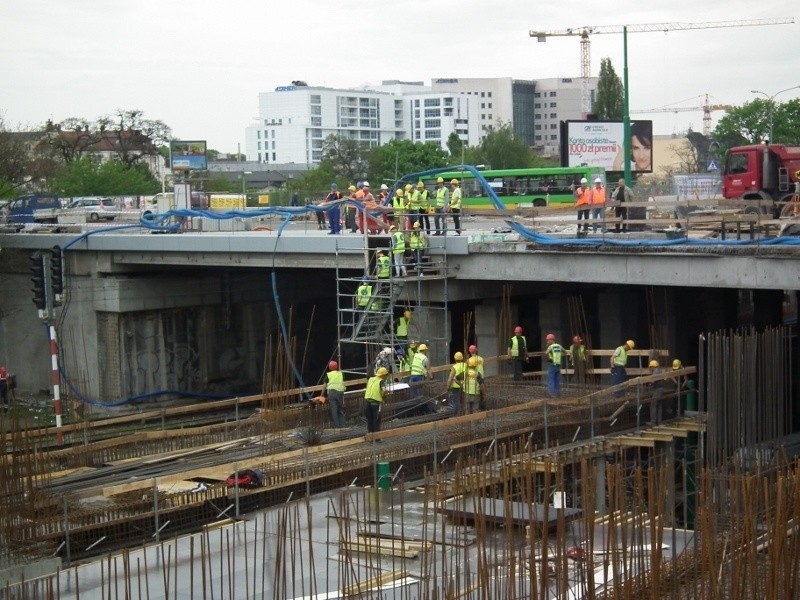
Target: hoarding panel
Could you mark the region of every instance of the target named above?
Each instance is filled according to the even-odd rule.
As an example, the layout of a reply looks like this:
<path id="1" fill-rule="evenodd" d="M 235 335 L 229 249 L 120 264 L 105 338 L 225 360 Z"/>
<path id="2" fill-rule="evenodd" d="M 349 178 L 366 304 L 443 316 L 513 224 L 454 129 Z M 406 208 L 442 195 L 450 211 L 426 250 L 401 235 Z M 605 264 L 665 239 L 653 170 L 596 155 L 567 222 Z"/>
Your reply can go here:
<path id="1" fill-rule="evenodd" d="M 173 171 L 205 170 L 207 169 L 207 155 L 206 153 L 207 145 L 206 141 L 188 141 L 174 140 L 170 142 L 170 149 L 171 167 Z"/>
<path id="2" fill-rule="evenodd" d="M 600 167 L 610 171 L 624 171 L 624 127 L 622 121 L 567 121 L 565 141 L 563 147 L 566 165 L 572 167 L 584 166 Z M 652 172 L 653 157 L 652 152 L 652 121 L 631 121 L 631 155 L 629 159 L 632 171 L 642 173 Z"/>

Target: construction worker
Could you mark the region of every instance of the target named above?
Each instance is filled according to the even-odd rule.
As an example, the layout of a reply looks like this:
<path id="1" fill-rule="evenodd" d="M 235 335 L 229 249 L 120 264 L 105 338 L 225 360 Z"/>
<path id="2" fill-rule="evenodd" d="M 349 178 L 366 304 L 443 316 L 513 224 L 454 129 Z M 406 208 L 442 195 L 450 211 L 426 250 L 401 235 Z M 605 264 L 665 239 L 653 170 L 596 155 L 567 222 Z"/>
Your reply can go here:
<path id="1" fill-rule="evenodd" d="M 461 236 L 461 211 L 462 191 L 459 185 L 459 180 L 454 178 L 450 181 L 452 189 L 450 195 L 449 211 L 453 218 L 454 226 L 457 235 Z"/>
<path id="2" fill-rule="evenodd" d="M 434 236 L 446 235 L 447 227 L 447 219 L 446 214 L 449 207 L 450 199 L 450 192 L 444 184 L 444 179 L 438 176 L 435 194 L 434 206 L 435 214 L 434 219 L 435 231 Z"/>
<path id="3" fill-rule="evenodd" d="M 407 354 L 402 348 L 398 348 L 394 351 L 397 358 L 396 368 L 395 373 L 405 373 L 406 378 L 410 372 L 411 364 Z"/>
<path id="4" fill-rule="evenodd" d="M 403 277 L 407 275 L 407 271 L 405 263 L 405 251 L 406 247 L 405 234 L 401 231 L 397 230 L 397 227 L 394 225 L 390 227 L 390 246 L 392 254 L 392 260 L 396 277 Z"/>
<path id="5" fill-rule="evenodd" d="M 559 397 L 561 389 L 561 377 L 562 357 L 564 353 L 564 348 L 557 342 L 554 334 L 550 333 L 546 336 L 547 347 L 545 352 L 548 363 L 547 373 L 548 377 L 548 392 L 553 397 Z"/>
<path id="6" fill-rule="evenodd" d="M 336 183 L 331 183 L 330 190 L 324 201 L 332 207 L 328 211 L 328 218 L 330 231 L 329 234 L 339 234 L 341 231 L 341 206 L 339 202 L 343 195 L 338 191 L 338 187 Z"/>
<path id="7" fill-rule="evenodd" d="M 385 347 L 379 351 L 373 365 L 373 373 L 377 373 L 381 368 L 385 368 L 391 373 L 393 370 L 393 353 L 392 349 L 388 347 Z"/>
<path id="8" fill-rule="evenodd" d="M 328 371 L 326 374 L 321 395 L 327 397 L 334 428 L 345 428 L 344 395 L 345 390 L 344 375 L 339 368 L 337 361 L 331 360 L 328 364 Z"/>
<path id="9" fill-rule="evenodd" d="M 580 233 L 581 229 L 580 221 L 584 219 L 583 233 L 588 233 L 588 222 L 590 215 L 590 191 L 588 187 L 588 180 L 585 178 L 581 178 L 579 187 L 576 188 L 574 194 L 576 200 L 577 212 L 577 219 L 578 223 L 577 232 Z"/>
<path id="10" fill-rule="evenodd" d="M 398 318 L 396 326 L 396 332 L 395 336 L 398 341 L 406 342 L 408 337 L 410 322 L 412 314 L 410 310 L 405 310 L 402 316 Z"/>
<path id="11" fill-rule="evenodd" d="M 414 399 L 420 398 L 421 393 L 417 384 L 422 381 L 432 379 L 432 372 L 429 359 L 427 355 L 428 347 L 425 343 L 420 343 L 412 359 L 411 366 L 411 375 L 409 378 L 408 383 L 412 386 Z"/>
<path id="12" fill-rule="evenodd" d="M 577 335 L 573 337 L 572 343 L 569 349 L 569 357 L 570 365 L 574 371 L 574 381 L 581 386 L 586 386 L 586 349 L 581 336 Z"/>
<path id="13" fill-rule="evenodd" d="M 356 208 L 351 205 L 345 205 L 345 229 L 349 229 L 351 233 L 355 233 L 357 231 L 356 224 Z M 356 185 L 349 185 L 348 190 L 349 194 L 348 198 L 352 200 L 356 200 L 356 196 L 358 191 Z"/>
<path id="14" fill-rule="evenodd" d="M 688 390 L 689 379 L 686 375 L 673 374 L 673 376 L 666 386 L 667 390 L 671 392 L 672 398 L 668 404 L 669 411 L 677 416 L 681 413 L 681 396 L 684 390 Z M 682 363 L 679 359 L 672 360 L 672 371 L 675 372 L 679 371 L 683 368 Z"/>
<path id="15" fill-rule="evenodd" d="M 412 365 L 414 355 L 416 354 L 418 345 L 416 341 L 412 341 L 408 343 L 406 351 L 408 364 L 409 364 L 409 371 L 411 363 Z"/>
<path id="16" fill-rule="evenodd" d="M 358 310 L 365 311 L 369 306 L 373 292 L 373 288 L 369 276 L 364 276 L 361 283 L 357 289 L 356 294 L 356 305 Z"/>
<path id="17" fill-rule="evenodd" d="M 421 223 L 421 198 L 419 190 L 414 188 L 411 184 L 406 184 L 405 189 L 407 200 L 409 217 L 409 221 L 408 225 L 409 229 L 413 228 L 415 223 Z"/>
<path id="18" fill-rule="evenodd" d="M 520 326 L 516 326 L 514 330 L 514 335 L 509 339 L 508 348 L 508 358 L 512 361 L 513 367 L 513 381 L 522 381 L 524 367 L 527 361 L 527 344 L 526 339 Z"/>
<path id="19" fill-rule="evenodd" d="M 8 412 L 9 408 L 8 392 L 9 388 L 9 374 L 6 366 L 0 365 L 0 402 L 2 402 L 2 408 L 3 412 Z"/>
<path id="20" fill-rule="evenodd" d="M 413 254 L 413 260 L 416 270 L 418 276 L 423 276 L 423 260 L 428 242 L 427 237 L 421 227 L 420 219 L 414 222 L 411 234 L 410 233 L 408 244 Z"/>
<path id="21" fill-rule="evenodd" d="M 376 371 L 374 376 L 369 379 L 365 391 L 365 416 L 367 423 L 367 433 L 373 433 L 380 431 L 380 421 L 381 409 L 384 398 L 384 385 L 389 372 L 386 368 L 382 367 Z"/>
<path id="22" fill-rule="evenodd" d="M 589 202 L 591 207 L 592 217 L 592 226 L 593 232 L 597 232 L 599 227 L 604 234 L 606 232 L 605 225 L 601 220 L 604 220 L 604 213 L 606 205 L 606 194 L 605 189 L 602 184 L 602 179 L 598 177 L 594 181 L 594 186 L 590 189 Z"/>
<path id="23" fill-rule="evenodd" d="M 405 224 L 407 212 L 407 207 L 404 189 L 399 188 L 395 190 L 395 195 L 392 201 L 392 207 L 393 223 L 397 228 L 398 231 L 403 231 L 405 228 Z"/>
<path id="24" fill-rule="evenodd" d="M 461 411 L 461 400 L 463 392 L 464 380 L 464 376 L 467 366 L 464 360 L 463 352 L 456 352 L 453 357 L 454 361 L 451 367 L 446 386 L 448 393 L 448 400 L 452 407 L 454 416 L 458 416 Z"/>
<path id="25" fill-rule="evenodd" d="M 660 424 L 662 420 L 662 410 L 663 412 L 662 402 L 665 391 L 665 380 L 659 380 L 651 382 L 652 398 L 650 408 L 650 424 Z M 651 375 L 658 375 L 664 372 L 658 360 L 651 360 L 648 365 Z"/>
<path id="26" fill-rule="evenodd" d="M 431 226 L 429 214 L 432 212 L 430 198 L 428 190 L 425 187 L 424 183 L 420 180 L 416 185 L 420 201 L 420 217 L 419 221 L 424 224 L 424 230 L 426 234 L 430 234 Z"/>
<path id="27" fill-rule="evenodd" d="M 389 290 L 389 282 L 392 272 L 390 260 L 383 250 L 376 250 L 376 275 L 377 281 L 376 286 L 375 295 L 370 305 L 370 309 L 374 311 L 381 311 L 383 308 L 383 299 L 388 298 Z"/>
<path id="28" fill-rule="evenodd" d="M 624 382 L 626 377 L 627 352 L 635 348 L 635 344 L 633 340 L 627 340 L 624 344 L 616 348 L 611 357 L 610 361 L 612 380 L 612 385 L 618 385 Z M 624 392 L 620 390 L 615 393 L 616 396 L 622 396 Z"/>
<path id="29" fill-rule="evenodd" d="M 478 354 L 478 350 L 476 345 L 473 344 L 468 347 L 468 352 L 470 356 L 475 358 L 477 362 L 477 366 L 478 370 L 482 377 L 484 376 L 484 359 Z"/>
<path id="30" fill-rule="evenodd" d="M 483 378 L 477 368 L 477 361 L 474 357 L 470 357 L 467 361 L 467 368 L 464 376 L 463 393 L 466 414 L 474 414 L 480 410 L 481 398 L 481 390 Z"/>
<path id="31" fill-rule="evenodd" d="M 386 207 L 390 206 L 389 189 L 386 183 L 381 184 L 378 198 L 376 200 L 378 205 L 384 209 L 383 215 L 382 219 L 386 226 L 384 229 L 388 232 L 388 227 L 394 224 L 393 219 L 393 215 L 391 211 L 386 212 Z"/>

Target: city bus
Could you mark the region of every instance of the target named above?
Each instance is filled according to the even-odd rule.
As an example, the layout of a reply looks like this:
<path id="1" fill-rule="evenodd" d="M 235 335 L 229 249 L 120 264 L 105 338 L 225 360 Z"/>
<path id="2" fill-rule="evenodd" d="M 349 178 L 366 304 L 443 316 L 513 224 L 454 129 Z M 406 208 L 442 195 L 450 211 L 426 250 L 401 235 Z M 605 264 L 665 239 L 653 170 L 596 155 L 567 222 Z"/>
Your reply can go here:
<path id="1" fill-rule="evenodd" d="M 509 169 L 479 171 L 507 209 L 513 210 L 522 207 L 543 207 L 553 205 L 575 203 L 573 193 L 583 177 L 591 184 L 598 176 L 606 184 L 605 169 L 598 167 L 553 167 L 545 168 Z M 483 185 L 469 170 L 440 173 L 424 181 L 430 191 L 437 177 L 442 177 L 448 185 L 453 177 L 461 182 L 462 192 L 462 207 L 467 210 L 487 210 L 496 208 Z"/>

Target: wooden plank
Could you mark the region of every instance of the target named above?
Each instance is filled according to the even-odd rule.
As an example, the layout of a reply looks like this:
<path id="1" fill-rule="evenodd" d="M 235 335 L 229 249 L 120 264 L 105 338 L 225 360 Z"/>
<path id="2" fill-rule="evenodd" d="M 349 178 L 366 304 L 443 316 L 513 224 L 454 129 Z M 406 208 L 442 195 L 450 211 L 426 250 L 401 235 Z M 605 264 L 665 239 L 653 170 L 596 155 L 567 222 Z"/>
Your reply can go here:
<path id="1" fill-rule="evenodd" d="M 626 436 L 626 437 L 615 438 L 606 440 L 606 444 L 612 447 L 616 446 L 631 447 L 644 447 L 655 448 L 655 440 L 641 437 Z"/>
<path id="2" fill-rule="evenodd" d="M 372 589 L 380 587 L 385 584 L 407 577 L 407 572 L 403 570 L 395 570 L 364 581 L 360 581 L 356 583 L 341 589 L 341 595 L 345 597 L 356 596 L 360 596 Z"/>

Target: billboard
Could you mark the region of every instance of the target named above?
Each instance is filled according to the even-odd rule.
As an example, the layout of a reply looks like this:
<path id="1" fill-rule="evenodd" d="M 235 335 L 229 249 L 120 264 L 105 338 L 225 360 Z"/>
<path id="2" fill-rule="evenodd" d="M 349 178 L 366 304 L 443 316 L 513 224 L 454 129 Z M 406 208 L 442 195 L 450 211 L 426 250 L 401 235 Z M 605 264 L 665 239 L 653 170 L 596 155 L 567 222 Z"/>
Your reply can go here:
<path id="1" fill-rule="evenodd" d="M 207 169 L 206 141 L 188 141 L 174 140 L 170 142 L 170 163 L 173 171 L 205 170 Z"/>
<path id="2" fill-rule="evenodd" d="M 566 121 L 562 126 L 562 165 L 572 167 L 587 166 L 604 168 L 608 171 L 624 171 L 626 158 L 623 151 L 624 126 L 622 121 Z M 631 152 L 628 158 L 632 172 L 645 173 L 652 172 L 653 159 L 652 152 L 652 121 L 631 121 Z"/>

